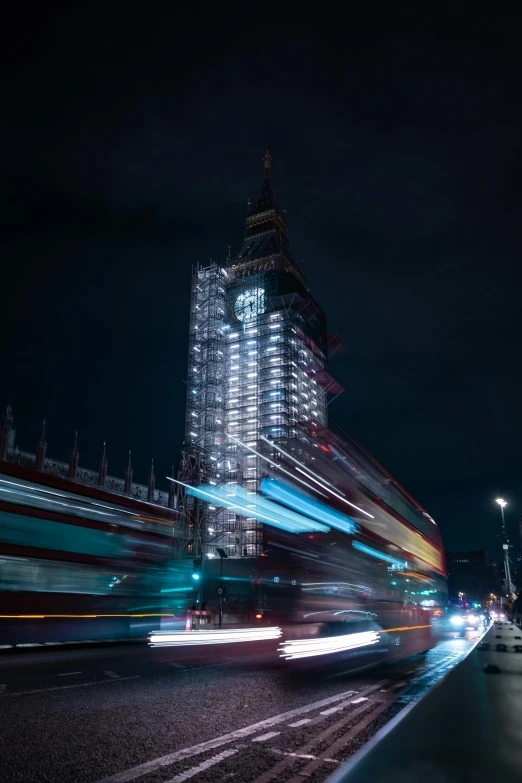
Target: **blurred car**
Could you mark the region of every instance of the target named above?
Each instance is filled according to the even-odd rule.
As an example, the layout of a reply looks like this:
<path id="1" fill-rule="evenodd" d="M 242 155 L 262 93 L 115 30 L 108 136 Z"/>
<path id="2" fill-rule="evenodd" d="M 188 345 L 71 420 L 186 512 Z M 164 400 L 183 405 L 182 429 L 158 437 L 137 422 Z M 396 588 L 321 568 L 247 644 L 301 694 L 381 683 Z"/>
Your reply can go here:
<path id="1" fill-rule="evenodd" d="M 455 608 L 448 613 L 449 630 L 452 632 L 458 632 L 461 637 L 465 635 L 466 631 L 476 631 L 482 629 L 485 624 L 485 616 L 474 611 L 464 610 L 461 608 Z"/>

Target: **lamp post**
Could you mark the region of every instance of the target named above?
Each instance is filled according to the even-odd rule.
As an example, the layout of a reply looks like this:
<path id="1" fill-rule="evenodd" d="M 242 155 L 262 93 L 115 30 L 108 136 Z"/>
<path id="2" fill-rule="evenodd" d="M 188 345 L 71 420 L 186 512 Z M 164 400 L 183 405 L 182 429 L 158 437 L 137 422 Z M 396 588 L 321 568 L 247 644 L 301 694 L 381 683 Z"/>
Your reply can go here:
<path id="1" fill-rule="evenodd" d="M 505 561 L 505 571 L 507 587 L 507 593 L 509 597 L 511 594 L 511 580 L 509 560 L 509 543 L 506 529 L 505 520 L 504 508 L 508 503 L 502 498 L 497 498 L 496 501 L 500 506 L 502 518 L 502 527 L 504 539 L 503 546 Z"/>
<path id="2" fill-rule="evenodd" d="M 219 628 L 221 629 L 222 625 L 223 615 L 223 602 L 224 588 L 222 583 L 223 577 L 223 560 L 228 558 L 228 554 L 221 548 L 217 548 L 216 550 L 220 558 L 220 584 L 217 591 L 219 598 Z"/>

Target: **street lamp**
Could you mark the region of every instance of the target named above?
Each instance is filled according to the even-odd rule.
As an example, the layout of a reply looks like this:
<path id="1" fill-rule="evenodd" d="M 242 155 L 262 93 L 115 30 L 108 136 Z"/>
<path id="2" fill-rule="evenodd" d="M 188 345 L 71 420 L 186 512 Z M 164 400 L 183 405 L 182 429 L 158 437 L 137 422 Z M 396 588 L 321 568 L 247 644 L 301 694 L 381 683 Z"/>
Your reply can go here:
<path id="1" fill-rule="evenodd" d="M 509 543 L 505 523 L 505 518 L 504 509 L 508 502 L 501 498 L 497 498 L 495 502 L 498 503 L 501 509 L 502 521 L 502 526 L 504 538 L 503 546 L 505 561 L 505 571 L 507 587 L 507 593 L 509 597 L 511 593 L 511 580 L 509 560 Z"/>
<path id="2" fill-rule="evenodd" d="M 507 504 L 507 502 L 502 498 L 497 498 L 495 502 L 498 503 L 501 509 L 502 521 L 502 525 L 504 534 L 506 534 L 505 519 L 504 512 L 504 508 Z"/>

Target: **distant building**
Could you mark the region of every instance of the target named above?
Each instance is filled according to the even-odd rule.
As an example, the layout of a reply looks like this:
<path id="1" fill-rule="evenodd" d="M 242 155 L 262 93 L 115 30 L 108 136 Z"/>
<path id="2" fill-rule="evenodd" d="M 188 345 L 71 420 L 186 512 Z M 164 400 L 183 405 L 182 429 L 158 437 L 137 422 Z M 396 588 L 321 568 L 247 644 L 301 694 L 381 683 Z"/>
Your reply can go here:
<path id="1" fill-rule="evenodd" d="M 147 484 L 140 484 L 133 481 L 133 471 L 130 451 L 127 465 L 121 477 L 108 475 L 108 462 L 106 444 L 103 443 L 101 459 L 97 471 L 79 466 L 79 456 L 78 439 L 76 433 L 68 462 L 57 461 L 47 456 L 46 424 L 44 420 L 41 434 L 34 452 L 22 451 L 15 441 L 15 431 L 12 407 L 10 402 L 5 411 L 0 427 L 0 469 L 3 462 L 66 480 L 137 500 L 172 509 L 177 508 L 177 497 L 173 483 L 166 492 L 155 487 L 154 462 L 152 462 Z"/>
<path id="2" fill-rule="evenodd" d="M 498 567 L 491 559 L 485 549 L 446 553 L 448 573 L 448 588 L 450 600 L 458 601 L 460 597 L 466 602 L 484 602 L 489 598 L 491 593 L 496 594 L 500 591 L 500 575 Z"/>

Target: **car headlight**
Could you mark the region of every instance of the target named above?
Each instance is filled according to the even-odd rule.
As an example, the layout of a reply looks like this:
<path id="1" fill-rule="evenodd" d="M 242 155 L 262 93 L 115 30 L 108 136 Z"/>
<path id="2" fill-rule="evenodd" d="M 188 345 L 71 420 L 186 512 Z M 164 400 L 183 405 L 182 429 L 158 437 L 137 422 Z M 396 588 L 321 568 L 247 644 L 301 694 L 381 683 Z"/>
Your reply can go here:
<path id="1" fill-rule="evenodd" d="M 462 625 L 464 621 L 462 617 L 460 616 L 455 615 L 450 617 L 450 622 L 455 625 Z"/>
<path id="2" fill-rule="evenodd" d="M 468 617 L 468 619 L 469 623 L 473 624 L 478 622 L 478 618 L 476 615 L 472 614 L 471 613 Z"/>

